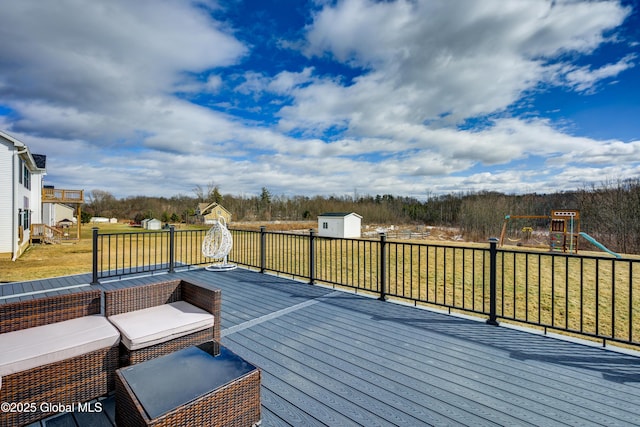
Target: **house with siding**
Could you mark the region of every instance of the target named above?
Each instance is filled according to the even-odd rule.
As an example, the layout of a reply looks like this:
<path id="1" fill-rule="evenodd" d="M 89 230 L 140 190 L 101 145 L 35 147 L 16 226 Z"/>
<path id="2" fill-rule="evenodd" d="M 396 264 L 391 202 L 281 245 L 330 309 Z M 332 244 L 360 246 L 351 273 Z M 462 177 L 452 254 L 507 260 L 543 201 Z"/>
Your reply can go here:
<path id="1" fill-rule="evenodd" d="M 216 223 L 221 216 L 223 218 L 225 223 L 228 224 L 231 222 L 231 213 L 225 208 L 221 205 L 215 202 L 211 203 L 200 203 L 196 211 L 196 217 L 200 219 L 203 224 L 210 225 Z"/>
<path id="2" fill-rule="evenodd" d="M 72 223 L 76 223 L 75 213 L 76 209 L 68 205 L 60 203 L 49 203 L 43 201 L 43 223 L 49 226 L 53 227 L 58 226 L 60 222 L 65 221 L 65 224 L 68 220 Z"/>
<path id="3" fill-rule="evenodd" d="M 325 237 L 348 238 L 361 238 L 361 224 L 362 216 L 356 213 L 330 212 L 332 213 L 324 213 L 318 216 L 318 235 Z"/>
<path id="4" fill-rule="evenodd" d="M 8 256 L 15 260 L 28 247 L 30 239 L 30 225 L 42 222 L 42 198 L 43 180 L 46 173 L 46 156 L 32 153 L 25 144 L 7 133 L 0 131 L 0 257 Z"/>

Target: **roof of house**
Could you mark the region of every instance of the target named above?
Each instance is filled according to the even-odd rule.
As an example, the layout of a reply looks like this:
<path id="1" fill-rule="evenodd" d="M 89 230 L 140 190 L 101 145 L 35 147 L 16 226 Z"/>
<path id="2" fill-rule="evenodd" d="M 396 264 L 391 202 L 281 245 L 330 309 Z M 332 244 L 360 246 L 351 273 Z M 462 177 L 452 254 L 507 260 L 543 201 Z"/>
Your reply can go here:
<path id="1" fill-rule="evenodd" d="M 45 169 L 46 167 L 46 155 L 36 154 L 32 154 L 32 156 L 37 167 L 41 169 Z"/>
<path id="2" fill-rule="evenodd" d="M 217 207 L 230 214 L 228 210 L 218 203 L 214 202 L 210 202 L 212 203 L 199 203 L 198 205 L 198 209 L 200 213 L 200 215 L 207 215 L 208 210 L 209 211 L 213 211 L 213 209 Z"/>
<path id="3" fill-rule="evenodd" d="M 32 154 L 28 146 L 14 137 L 6 133 L 7 132 L 0 131 L 0 138 L 1 138 L 13 144 L 17 148 L 21 155 L 26 155 L 27 162 L 32 164 L 35 168 L 44 170 L 46 167 L 46 155 Z M 21 150 L 26 150 L 26 152 L 19 151 Z"/>
<path id="4" fill-rule="evenodd" d="M 358 218 L 362 218 L 362 216 L 354 212 L 329 212 L 327 213 L 323 213 L 318 216 L 321 217 L 345 217 L 351 215 L 357 216 Z"/>

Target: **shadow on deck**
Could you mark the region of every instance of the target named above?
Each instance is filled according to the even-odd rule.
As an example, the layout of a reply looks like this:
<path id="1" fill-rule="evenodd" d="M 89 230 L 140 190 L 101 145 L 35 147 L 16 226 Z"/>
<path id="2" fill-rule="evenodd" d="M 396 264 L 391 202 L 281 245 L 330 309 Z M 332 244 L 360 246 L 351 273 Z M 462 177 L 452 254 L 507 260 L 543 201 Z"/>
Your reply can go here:
<path id="1" fill-rule="evenodd" d="M 231 272 L 219 273 L 194 270 L 171 275 L 222 289 L 222 344 L 263 370 L 261 395 L 263 426 L 295 425 L 365 426 L 475 425 L 640 425 L 640 357 L 509 328 L 491 326 L 484 323 L 307 284 L 239 269 Z M 108 418 L 113 412 L 113 398 L 103 401 L 104 411 L 100 414 L 67 414 L 47 420 L 46 425 L 112 425 Z M 167 279 L 160 275 L 102 283 L 102 289 L 137 285 Z M 29 287 L 46 289 L 48 285 L 44 282 Z"/>

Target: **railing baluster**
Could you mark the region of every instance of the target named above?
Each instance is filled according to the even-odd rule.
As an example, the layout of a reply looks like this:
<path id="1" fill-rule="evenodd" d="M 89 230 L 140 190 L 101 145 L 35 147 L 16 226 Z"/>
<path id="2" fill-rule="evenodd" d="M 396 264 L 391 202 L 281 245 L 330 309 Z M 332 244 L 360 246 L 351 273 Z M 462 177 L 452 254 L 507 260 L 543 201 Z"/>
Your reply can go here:
<path id="1" fill-rule="evenodd" d="M 634 304 L 633 303 L 634 299 L 633 286 L 633 268 L 635 264 L 628 260 L 629 270 L 628 280 L 629 284 L 628 311 L 628 319 L 629 317 L 628 326 L 629 324 L 628 333 L 628 342 L 633 342 L 633 322 L 634 318 L 633 313 Z"/>
<path id="2" fill-rule="evenodd" d="M 98 240 L 99 236 L 98 233 L 99 229 L 97 227 L 93 227 L 92 230 L 92 280 L 91 285 L 95 285 L 99 284 L 98 273 L 99 268 L 98 267 Z"/>
<path id="3" fill-rule="evenodd" d="M 569 286 L 569 259 L 567 256 L 565 259 L 565 329 L 569 329 L 569 297 L 570 293 Z"/>
<path id="4" fill-rule="evenodd" d="M 611 338 L 615 339 L 616 337 L 615 329 L 616 321 L 615 317 L 616 307 L 616 283 L 615 279 L 616 273 L 616 263 L 612 261 L 610 287 L 611 285 Z"/>
<path id="5" fill-rule="evenodd" d="M 309 284 L 314 284 L 315 282 L 315 233 L 313 229 L 310 229 L 309 232 Z"/>
<path id="6" fill-rule="evenodd" d="M 260 271 L 261 273 L 265 273 L 266 269 L 266 227 L 262 226 L 260 228 Z"/>
<path id="7" fill-rule="evenodd" d="M 496 238 L 489 239 L 490 243 L 490 307 L 489 318 L 486 322 L 489 324 L 498 326 L 497 318 L 496 309 L 496 300 L 497 296 L 496 285 L 496 276 L 497 254 L 497 245 L 498 239 Z"/>
<path id="8" fill-rule="evenodd" d="M 600 297 L 599 288 L 599 262 L 600 261 L 596 260 L 595 269 L 595 335 L 599 335 L 600 331 L 599 326 L 599 295 Z"/>
<path id="9" fill-rule="evenodd" d="M 387 286 L 386 279 L 386 265 L 387 261 L 386 256 L 386 234 L 381 232 L 380 236 L 379 251 L 379 269 L 380 273 L 379 282 L 380 295 L 379 299 L 384 301 L 386 298 Z"/>
<path id="10" fill-rule="evenodd" d="M 175 230 L 174 226 L 170 226 L 169 229 L 169 273 L 173 273 L 174 272 L 175 264 Z"/>

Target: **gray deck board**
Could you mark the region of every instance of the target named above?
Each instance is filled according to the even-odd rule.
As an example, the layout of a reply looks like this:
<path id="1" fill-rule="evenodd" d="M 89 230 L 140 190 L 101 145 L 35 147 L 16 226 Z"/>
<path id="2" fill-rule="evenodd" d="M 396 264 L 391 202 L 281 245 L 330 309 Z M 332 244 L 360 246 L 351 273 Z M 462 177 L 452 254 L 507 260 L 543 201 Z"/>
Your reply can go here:
<path id="1" fill-rule="evenodd" d="M 93 413 L 83 412 L 78 412 L 73 414 L 77 425 L 83 426 L 102 427 L 113 427 L 113 425 L 104 412 L 99 412 Z"/>
<path id="2" fill-rule="evenodd" d="M 374 406 L 380 400 L 419 419 L 433 418 L 433 422 L 446 422 L 446 417 L 450 417 L 453 413 L 450 401 L 456 396 L 448 395 L 449 382 L 439 381 L 430 381 L 434 378 L 430 374 L 421 380 L 417 374 L 425 367 L 400 354 L 386 351 L 381 347 L 387 344 L 382 340 L 372 345 L 365 345 L 364 340 L 358 339 L 355 346 L 352 338 L 346 335 L 342 336 L 333 335 L 331 341 L 332 345 L 322 349 L 321 344 L 328 341 L 325 334 L 314 336 L 301 329 L 297 331 L 300 335 L 295 344 L 289 344 L 300 352 L 302 358 L 310 354 L 320 358 L 324 352 L 333 357 L 328 365 L 322 366 L 324 359 L 314 359 L 314 365 L 330 374 L 338 371 L 345 382 L 356 389 L 365 391 L 367 402 L 364 407 Z M 464 421 L 479 425 L 483 424 L 483 419 L 474 415 L 493 411 L 487 408 L 475 407 L 472 414 L 464 414 Z M 295 331 L 295 325 L 289 325 L 290 329 L 283 325 L 280 329 L 273 332 L 285 333 L 289 330 Z M 433 390 L 426 403 L 424 390 L 429 386 Z M 434 417 L 433 412 L 436 407 L 441 417 Z M 382 365 L 380 361 L 388 361 Z M 435 391 L 437 387 L 442 391 Z"/>
<path id="3" fill-rule="evenodd" d="M 373 342 L 365 338 L 358 341 L 358 348 L 365 348 L 369 360 L 392 360 L 397 363 L 396 372 L 404 377 L 407 384 L 420 380 L 433 389 L 437 388 L 444 393 L 449 392 L 455 394 L 446 400 L 452 402 L 462 397 L 500 410 L 507 414 L 522 418 L 511 422 L 524 421 L 539 424 L 551 422 L 548 418 L 549 413 L 563 419 L 562 414 L 553 414 L 553 399 L 546 399 L 544 387 L 535 390 L 523 389 L 516 379 L 517 371 L 497 379 L 498 371 L 491 366 L 478 367 L 482 362 L 482 356 L 478 348 L 467 353 L 458 351 L 448 355 L 447 347 L 437 342 L 430 344 L 431 349 L 415 345 L 409 353 L 406 348 L 395 347 L 393 337 L 389 336 L 387 340 Z M 583 419 L 569 419 L 565 417 L 564 422 L 580 424 L 585 423 Z M 342 351 L 348 352 L 350 343 L 343 337 L 344 347 Z M 474 413 L 488 412 L 486 408 L 474 408 Z M 535 405 L 539 396 L 543 396 L 544 405 Z M 433 367 L 428 373 L 423 368 L 425 363 Z M 385 376 L 384 369 L 376 373 L 381 376 Z M 466 358 L 459 358 L 458 355 L 473 355 Z M 522 411 L 522 407 L 528 407 L 528 412 Z M 490 417 L 496 416 L 488 413 L 486 415 Z M 532 411 L 537 408 L 537 414 Z M 385 341 L 388 345 L 382 346 Z M 415 388 L 420 387 L 419 382 Z"/>
<path id="4" fill-rule="evenodd" d="M 77 424 L 72 413 L 69 413 L 53 418 L 43 423 L 44 426 L 49 427 L 76 427 Z"/>
<path id="5" fill-rule="evenodd" d="M 173 278 L 189 279 L 210 287 L 222 289 L 222 343 L 263 370 L 261 391 L 263 426 L 438 425 L 579 425 L 640 425 L 640 357 L 515 329 L 490 326 L 481 322 L 434 312 L 241 269 L 222 274 L 194 269 L 178 273 L 105 280 L 97 287 L 103 289 L 137 286 Z M 13 300 L 8 295 L 48 290 L 45 294 L 82 291 L 82 276 L 64 279 L 0 285 L 0 304 Z M 46 421 L 63 425 L 73 420 L 81 427 L 94 424 L 83 413 L 56 417 Z M 113 424 L 114 404 L 112 396 L 103 401 L 105 409 L 96 422 L 106 426 Z M 40 295 L 21 295 L 18 299 L 34 298 Z M 84 276 L 85 284 L 92 278 Z"/>

